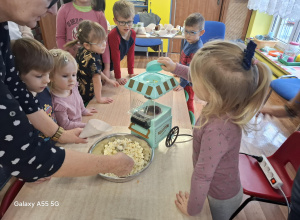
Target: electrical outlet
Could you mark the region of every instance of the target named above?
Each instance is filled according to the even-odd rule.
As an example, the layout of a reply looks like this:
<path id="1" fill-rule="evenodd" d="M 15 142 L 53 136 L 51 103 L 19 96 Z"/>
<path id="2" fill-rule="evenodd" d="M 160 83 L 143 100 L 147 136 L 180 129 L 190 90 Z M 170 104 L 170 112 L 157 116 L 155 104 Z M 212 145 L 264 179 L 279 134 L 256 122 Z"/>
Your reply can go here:
<path id="1" fill-rule="evenodd" d="M 277 189 L 283 185 L 282 181 L 281 180 L 276 172 L 265 155 L 262 155 L 263 159 L 263 161 L 258 163 L 260 166 L 265 175 L 268 180 L 270 184 L 273 188 Z"/>

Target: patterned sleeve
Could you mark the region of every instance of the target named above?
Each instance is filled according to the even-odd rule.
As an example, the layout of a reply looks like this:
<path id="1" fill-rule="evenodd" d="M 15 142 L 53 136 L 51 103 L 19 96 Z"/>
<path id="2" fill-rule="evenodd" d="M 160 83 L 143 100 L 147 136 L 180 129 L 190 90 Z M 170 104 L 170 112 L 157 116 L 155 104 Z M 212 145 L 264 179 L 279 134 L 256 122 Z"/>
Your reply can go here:
<path id="1" fill-rule="evenodd" d="M 70 120 L 68 116 L 67 109 L 62 105 L 58 103 L 55 103 L 53 104 L 56 118 L 57 122 L 58 125 L 62 127 L 66 130 L 68 130 L 76 128 L 84 128 L 86 124 L 87 123 L 79 122 L 75 122 Z"/>
<path id="2" fill-rule="evenodd" d="M 14 61 L 14 57 L 11 52 L 10 46 L 10 42 L 8 32 L 8 27 L 7 23 L 1 23 L 0 29 L 1 33 L 1 37 L 3 42 L 1 42 L 1 50 L 3 58 L 3 62 L 5 63 L 5 73 L 6 71 L 5 79 L 4 83 L 8 86 L 8 88 L 13 96 L 14 96 L 19 103 L 26 114 L 30 114 L 40 110 L 38 100 L 34 98 L 32 94 L 28 91 L 25 84 L 20 80 L 19 73 L 16 68 L 15 65 Z"/>
<path id="3" fill-rule="evenodd" d="M 195 136 L 196 140 L 194 143 L 201 145 L 201 149 L 195 165 L 194 170 L 192 175 L 191 184 L 190 195 L 188 203 L 188 213 L 193 216 L 201 212 L 203 205 L 208 194 L 211 182 L 218 164 L 221 159 L 227 151 L 228 147 L 228 142 L 225 136 L 222 131 L 214 129 L 209 129 L 207 127 L 201 137 Z M 219 144 L 220 142 L 223 150 L 219 150 Z"/>

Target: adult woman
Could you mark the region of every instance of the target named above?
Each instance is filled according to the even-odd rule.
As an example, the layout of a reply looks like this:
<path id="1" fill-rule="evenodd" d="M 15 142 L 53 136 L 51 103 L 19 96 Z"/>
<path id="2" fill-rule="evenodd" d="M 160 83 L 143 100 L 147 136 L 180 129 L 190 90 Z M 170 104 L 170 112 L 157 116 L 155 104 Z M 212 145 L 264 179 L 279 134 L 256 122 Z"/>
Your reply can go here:
<path id="1" fill-rule="evenodd" d="M 38 103 L 26 89 L 24 84 L 20 81 L 14 63 L 13 56 L 11 55 L 7 21 L 13 21 L 20 25 L 25 25 L 30 27 L 34 27 L 37 21 L 48 13 L 56 14 L 57 9 L 56 4 L 57 0 L 3 0 L 0 6 L 0 95 L 0 122 L 1 126 L 0 131 L 0 168 L 4 168 L 10 174 L 26 181 L 34 181 L 41 178 L 49 176 L 81 176 L 94 175 L 100 172 L 112 172 L 118 175 L 124 175 L 130 172 L 133 166 L 133 160 L 122 153 L 110 157 L 104 156 L 98 156 L 76 152 L 57 147 L 48 142 L 43 142 L 38 136 L 37 129 L 48 136 L 52 137 L 62 143 L 84 143 L 86 140 L 79 138 L 80 129 L 65 131 L 60 128 L 48 117 L 46 113 L 38 108 Z"/>

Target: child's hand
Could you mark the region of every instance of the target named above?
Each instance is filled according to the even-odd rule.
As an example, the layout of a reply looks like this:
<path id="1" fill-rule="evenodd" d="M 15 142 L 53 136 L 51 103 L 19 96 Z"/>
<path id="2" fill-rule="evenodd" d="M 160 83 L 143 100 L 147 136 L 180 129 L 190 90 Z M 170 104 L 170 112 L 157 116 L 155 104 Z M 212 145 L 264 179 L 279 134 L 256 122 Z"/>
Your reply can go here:
<path id="1" fill-rule="evenodd" d="M 127 81 L 125 78 L 120 78 L 115 80 L 121 85 L 125 85 Z"/>
<path id="2" fill-rule="evenodd" d="M 180 91 L 183 90 L 183 87 L 179 85 L 177 87 L 172 90 L 176 91 Z"/>
<path id="3" fill-rule="evenodd" d="M 101 97 L 99 102 L 98 100 L 98 103 L 103 104 L 109 104 L 113 102 L 113 99 L 112 99 L 108 97 Z"/>
<path id="4" fill-rule="evenodd" d="M 187 192 L 186 191 L 184 195 L 182 191 L 179 191 L 179 194 L 176 194 L 177 201 L 176 199 L 175 202 L 175 203 L 178 209 L 184 214 L 188 216 L 190 216 L 187 211 L 188 202 L 189 198 L 189 193 Z"/>
<path id="5" fill-rule="evenodd" d="M 161 57 L 156 60 L 160 63 L 164 64 L 161 66 L 163 70 L 170 72 L 174 72 L 176 68 L 176 63 L 175 63 L 168 57 Z"/>
<path id="6" fill-rule="evenodd" d="M 108 83 L 115 87 L 119 87 L 120 84 L 116 81 L 114 80 L 109 80 Z"/>
<path id="7" fill-rule="evenodd" d="M 41 178 L 34 182 L 32 183 L 38 184 L 42 183 L 51 179 L 51 176 L 43 178 Z"/>
<path id="8" fill-rule="evenodd" d="M 138 75 L 139 74 L 129 74 L 130 79 L 131 78 Z"/>
<path id="9" fill-rule="evenodd" d="M 94 114 L 92 113 L 97 113 L 97 110 L 94 108 L 86 108 L 86 111 L 85 116 L 90 116 Z"/>

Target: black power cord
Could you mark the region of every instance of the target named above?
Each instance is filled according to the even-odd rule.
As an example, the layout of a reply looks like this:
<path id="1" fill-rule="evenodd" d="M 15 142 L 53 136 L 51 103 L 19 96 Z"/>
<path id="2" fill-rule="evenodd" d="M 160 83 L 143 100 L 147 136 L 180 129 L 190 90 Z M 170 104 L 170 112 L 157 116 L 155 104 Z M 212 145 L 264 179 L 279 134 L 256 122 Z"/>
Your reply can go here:
<path id="1" fill-rule="evenodd" d="M 263 157 L 261 156 L 250 155 L 250 154 L 240 152 L 240 154 L 242 154 L 252 157 L 258 161 L 258 162 L 262 162 L 263 161 Z"/>

